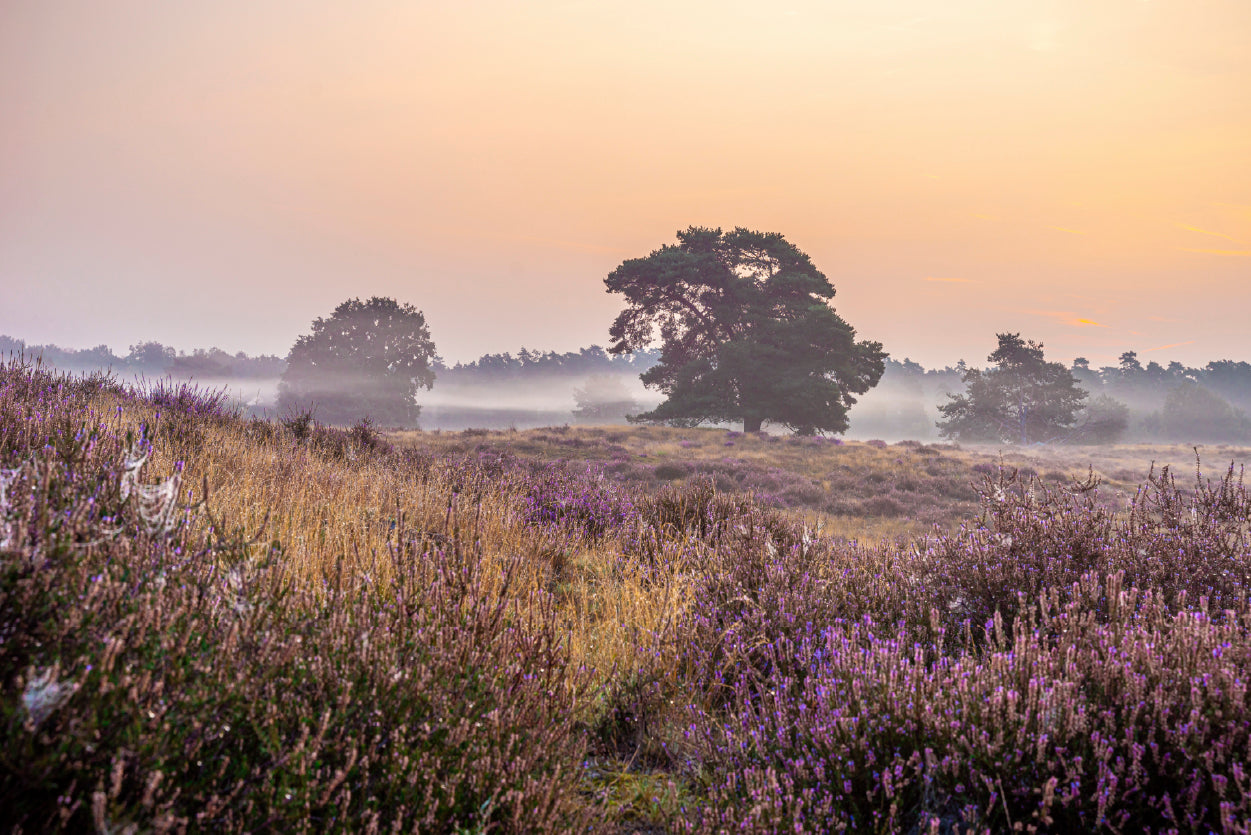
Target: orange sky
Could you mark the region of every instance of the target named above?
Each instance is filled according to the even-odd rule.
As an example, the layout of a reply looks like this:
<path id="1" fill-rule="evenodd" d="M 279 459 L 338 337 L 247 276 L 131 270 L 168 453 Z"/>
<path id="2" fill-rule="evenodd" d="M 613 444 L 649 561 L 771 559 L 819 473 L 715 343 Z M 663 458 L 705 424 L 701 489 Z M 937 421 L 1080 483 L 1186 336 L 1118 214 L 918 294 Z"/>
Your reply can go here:
<path id="1" fill-rule="evenodd" d="M 424 309 L 440 352 L 451 361 L 526 347 L 563 350 L 600 342 L 620 303 L 603 292 L 602 278 L 624 258 L 645 255 L 691 224 L 779 231 L 810 254 L 838 288 L 836 307 L 863 335 L 928 365 L 983 361 L 1005 329 L 1045 342 L 1050 358 L 1108 364 L 1127 349 L 1159 362 L 1251 357 L 1251 4 L 1243 0 L 880 0 L 876 2 L 595 2 L 222 0 L 211 3 L 18 1 L 0 10 L 0 333 L 77 347 L 155 339 L 185 349 L 204 346 L 283 354 L 312 320 L 349 296 L 390 295 Z"/>

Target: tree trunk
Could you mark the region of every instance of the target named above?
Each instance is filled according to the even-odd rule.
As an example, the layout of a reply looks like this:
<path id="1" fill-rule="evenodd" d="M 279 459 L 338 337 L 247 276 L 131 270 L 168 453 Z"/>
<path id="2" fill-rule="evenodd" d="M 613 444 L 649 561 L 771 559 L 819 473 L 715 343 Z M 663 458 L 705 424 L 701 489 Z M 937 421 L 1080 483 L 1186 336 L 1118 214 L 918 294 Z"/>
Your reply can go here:
<path id="1" fill-rule="evenodd" d="M 763 420 L 760 416 L 749 415 L 744 417 L 744 433 L 756 433 L 762 430 L 761 429 Z"/>

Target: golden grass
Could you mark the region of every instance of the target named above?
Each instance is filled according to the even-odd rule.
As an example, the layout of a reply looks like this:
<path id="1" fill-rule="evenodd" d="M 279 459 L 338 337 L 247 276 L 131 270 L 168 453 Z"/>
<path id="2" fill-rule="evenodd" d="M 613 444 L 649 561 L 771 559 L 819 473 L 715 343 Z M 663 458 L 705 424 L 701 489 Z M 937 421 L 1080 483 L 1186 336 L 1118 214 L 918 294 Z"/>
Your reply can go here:
<path id="1" fill-rule="evenodd" d="M 280 541 L 285 568 L 299 581 L 316 587 L 340 574 L 345 584 L 388 578 L 398 530 L 445 544 L 457 527 L 465 547 L 478 548 L 488 576 L 515 559 L 521 570 L 509 594 L 522 606 L 537 588 L 556 595 L 575 665 L 596 669 L 599 682 L 638 662 L 637 647 L 653 643 L 648 637 L 662 632 L 688 599 L 677 559 L 667 575 L 643 564 L 614 539 L 593 544 L 527 524 L 516 515 L 516 497 L 509 482 L 490 484 L 477 501 L 457 492 L 448 471 L 434 468 L 422 478 L 410 468 L 396 468 L 380 457 L 361 455 L 354 460 L 333 460 L 284 433 L 276 444 L 254 437 L 237 421 L 197 421 L 201 433 L 184 465 L 184 499 L 202 499 L 202 485 L 207 483 L 210 512 L 224 527 L 260 533 L 258 551 L 274 540 Z M 153 456 L 143 472 L 147 482 L 173 474 L 180 444 L 162 440 L 158 422 Z M 127 403 L 121 415 L 122 432 L 154 424 L 156 409 Z M 97 406 L 103 414 L 116 414 L 117 402 L 105 397 Z M 664 543 L 666 553 L 681 554 L 683 542 Z"/>
<path id="2" fill-rule="evenodd" d="M 596 669 L 602 682 L 618 671 L 644 662 L 659 677 L 677 676 L 674 659 L 639 653 L 669 626 L 690 600 L 691 568 L 680 559 L 687 542 L 663 542 L 662 571 L 646 565 L 623 543 L 610 538 L 595 544 L 528 525 L 518 517 L 516 488 L 506 480 L 486 486 L 477 503 L 456 491 L 447 471 L 434 466 L 424 477 L 411 467 L 397 467 L 384 458 L 361 454 L 354 460 L 334 460 L 283 432 L 267 441 L 238 421 L 197 421 L 197 438 L 182 451 L 179 440 L 163 441 L 158 424 L 154 456 L 144 474 L 147 481 L 172 474 L 176 455 L 188 452 L 183 484 L 188 500 L 201 498 L 201 485 L 207 483 L 212 515 L 227 527 L 261 532 L 260 543 L 281 542 L 286 569 L 301 582 L 317 585 L 341 571 L 345 582 L 386 579 L 398 533 L 446 539 L 458 527 L 490 570 L 519 559 L 522 583 L 511 590 L 519 604 L 540 587 L 556 597 L 575 663 Z M 1130 446 L 1016 450 L 1011 448 L 896 445 L 884 448 L 854 441 L 838 445 L 801 439 L 728 436 L 723 430 L 652 427 L 579 428 L 486 433 L 397 432 L 389 440 L 439 456 L 456 456 L 486 449 L 545 460 L 596 461 L 623 454 L 636 461 L 741 459 L 807 476 L 829 487 L 831 472 L 853 473 L 857 479 L 909 471 L 937 455 L 957 461 L 970 481 L 974 464 L 992 462 L 1081 478 L 1090 466 L 1114 488 L 1133 491 L 1153 464 L 1169 464 L 1181 475 L 1193 471 L 1194 451 L 1186 447 Z M 927 527 L 902 519 L 837 516 L 810 511 L 797 514 L 819 534 L 868 543 L 926 533 Z M 1251 460 L 1251 449 L 1222 447 L 1203 450 L 1207 468 Z M 155 408 L 127 403 L 118 418 L 125 429 L 155 422 Z M 116 416 L 118 401 L 103 395 L 97 405 L 100 414 Z"/>

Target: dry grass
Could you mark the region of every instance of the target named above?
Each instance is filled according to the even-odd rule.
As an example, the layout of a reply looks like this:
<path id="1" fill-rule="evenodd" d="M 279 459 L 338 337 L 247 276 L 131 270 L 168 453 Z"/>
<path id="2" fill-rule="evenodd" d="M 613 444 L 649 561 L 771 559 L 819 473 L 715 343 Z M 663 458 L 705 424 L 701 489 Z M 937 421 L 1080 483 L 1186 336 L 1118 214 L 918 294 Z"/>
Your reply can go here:
<path id="1" fill-rule="evenodd" d="M 808 525 L 836 538 L 867 543 L 928 534 L 936 523 L 950 528 L 980 511 L 973 487 L 1003 466 L 1054 484 L 1085 480 L 1092 473 L 1102 482 L 1107 505 L 1122 504 L 1142 483 L 1153 466 L 1189 476 L 1195 466 L 1195 449 L 1185 445 L 1135 445 L 1014 448 L 1007 446 L 865 442 L 744 434 L 717 429 L 653 427 L 577 427 L 516 431 L 404 432 L 391 436 L 398 445 L 427 450 L 436 455 L 509 455 L 541 462 L 563 462 L 599 466 L 616 478 L 649 488 L 711 474 L 721 490 L 751 492 L 802 515 Z M 1251 461 L 1251 448 L 1223 446 L 1199 446 L 1209 476 L 1233 463 L 1239 467 Z"/>
<path id="2" fill-rule="evenodd" d="M 1238 468 L 1251 463 L 1251 448 L 1227 445 L 1144 444 L 1122 444 L 1101 446 L 1044 447 L 1021 450 L 1010 447 L 995 447 L 983 445 L 965 445 L 962 450 L 967 456 L 985 459 L 1000 458 L 1010 466 L 1032 469 L 1044 479 L 1061 475 L 1068 477 L 1086 477 L 1089 467 L 1108 487 L 1132 491 L 1141 483 L 1153 466 L 1158 473 L 1165 465 L 1178 474 L 1193 474 L 1196 463 L 1196 449 L 1208 475 L 1214 476 L 1213 467 L 1223 469 L 1232 463 Z"/>
<path id="3" fill-rule="evenodd" d="M 481 545 L 486 567 L 500 568 L 508 557 L 521 556 L 530 571 L 515 592 L 520 600 L 536 587 L 556 594 L 576 661 L 610 676 L 612 670 L 638 664 L 638 648 L 662 632 L 689 602 L 690 579 L 682 557 L 690 544 L 681 541 L 661 543 L 669 558 L 645 564 L 628 544 L 614 538 L 593 542 L 525 523 L 518 515 L 516 486 L 507 479 L 481 478 L 474 495 L 466 494 L 462 472 L 429 465 L 430 461 L 512 456 L 544 463 L 583 463 L 606 467 L 625 461 L 642 469 L 626 470 L 626 480 L 657 488 L 668 480 L 653 476 L 657 465 L 739 464 L 757 470 L 781 471 L 811 482 L 820 492 L 885 490 L 928 468 L 938 486 L 930 519 L 940 517 L 952 525 L 978 510 L 969 488 L 993 467 L 1017 468 L 1053 481 L 1084 478 L 1092 468 L 1110 490 L 1133 493 L 1153 464 L 1184 473 L 1194 466 L 1194 449 L 1182 446 L 1069 447 L 1022 450 L 984 446 L 894 444 L 741 434 L 712 429 L 585 427 L 486 432 L 403 432 L 388 437 L 397 447 L 426 455 L 407 466 L 364 453 L 333 457 L 282 432 L 239 431 L 239 424 L 200 422 L 193 438 L 182 438 L 167 426 L 169 444 L 157 442 L 150 472 L 154 477 L 173 473 L 177 460 L 186 460 L 185 482 L 193 500 L 206 483 L 215 515 L 225 526 L 263 534 L 284 544 L 287 570 L 306 584 L 325 583 L 330 575 L 386 577 L 398 527 L 437 539 L 463 528 Z M 797 504 L 791 510 L 820 535 L 869 544 L 927 534 L 932 524 L 909 516 L 856 516 Z M 124 430 L 160 423 L 153 407 L 128 401 L 116 419 Z M 1219 447 L 1200 451 L 1213 466 L 1251 461 L 1247 448 Z M 101 414 L 118 414 L 118 400 L 106 393 L 95 406 Z"/>
<path id="4" fill-rule="evenodd" d="M 519 556 L 525 569 L 509 591 L 520 605 L 537 588 L 556 595 L 575 665 L 595 669 L 600 684 L 618 670 L 636 665 L 639 646 L 653 643 L 647 636 L 662 634 L 688 599 L 681 557 L 689 544 L 682 540 L 658 543 L 668 558 L 644 563 L 618 537 L 596 542 L 529 523 L 518 514 L 519 491 L 509 477 L 481 474 L 466 485 L 472 464 L 449 468 L 441 463 L 477 445 L 437 443 L 407 445 L 434 457 L 415 455 L 407 463 L 348 449 L 343 456 L 328 454 L 314 443 L 301 442 L 271 425 L 269 431 L 254 423 L 244 432 L 236 421 L 198 422 L 193 437 L 184 437 L 161 420 L 155 407 L 103 394 L 93 406 L 101 414 L 113 415 L 120 431 L 142 432 L 144 426 L 156 426 L 154 452 L 145 472 L 150 479 L 164 478 L 183 465 L 187 503 L 201 499 L 206 484 L 213 516 L 226 529 L 282 544 L 285 570 L 302 585 L 314 588 L 338 581 L 350 586 L 365 578 L 386 581 L 393 567 L 388 554 L 397 547 L 396 530 L 440 543 L 460 534 L 480 546 L 485 576 L 498 575 L 505 563 Z"/>

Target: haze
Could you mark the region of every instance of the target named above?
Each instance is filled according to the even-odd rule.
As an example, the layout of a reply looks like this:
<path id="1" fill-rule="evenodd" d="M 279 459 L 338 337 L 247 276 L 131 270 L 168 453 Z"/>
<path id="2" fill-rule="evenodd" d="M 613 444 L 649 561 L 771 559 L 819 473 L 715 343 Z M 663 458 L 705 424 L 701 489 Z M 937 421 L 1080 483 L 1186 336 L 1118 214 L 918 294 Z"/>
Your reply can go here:
<path id="1" fill-rule="evenodd" d="M 285 355 L 297 335 L 347 297 L 389 295 L 424 309 L 441 354 L 449 363 L 525 346 L 562 351 L 604 342 L 619 301 L 603 293 L 602 278 L 625 258 L 646 255 L 691 224 L 780 231 L 814 258 L 838 289 L 836 308 L 862 335 L 929 366 L 984 361 L 998 331 L 1017 331 L 1046 343 L 1049 358 L 1111 364 L 1126 349 L 1165 363 L 1247 358 L 1251 273 L 1251 5 L 1243 0 L 975 0 L 860 2 L 355 2 L 78 3 L 5 2 L 0 20 L 0 333 L 73 347 L 144 341 Z"/>

